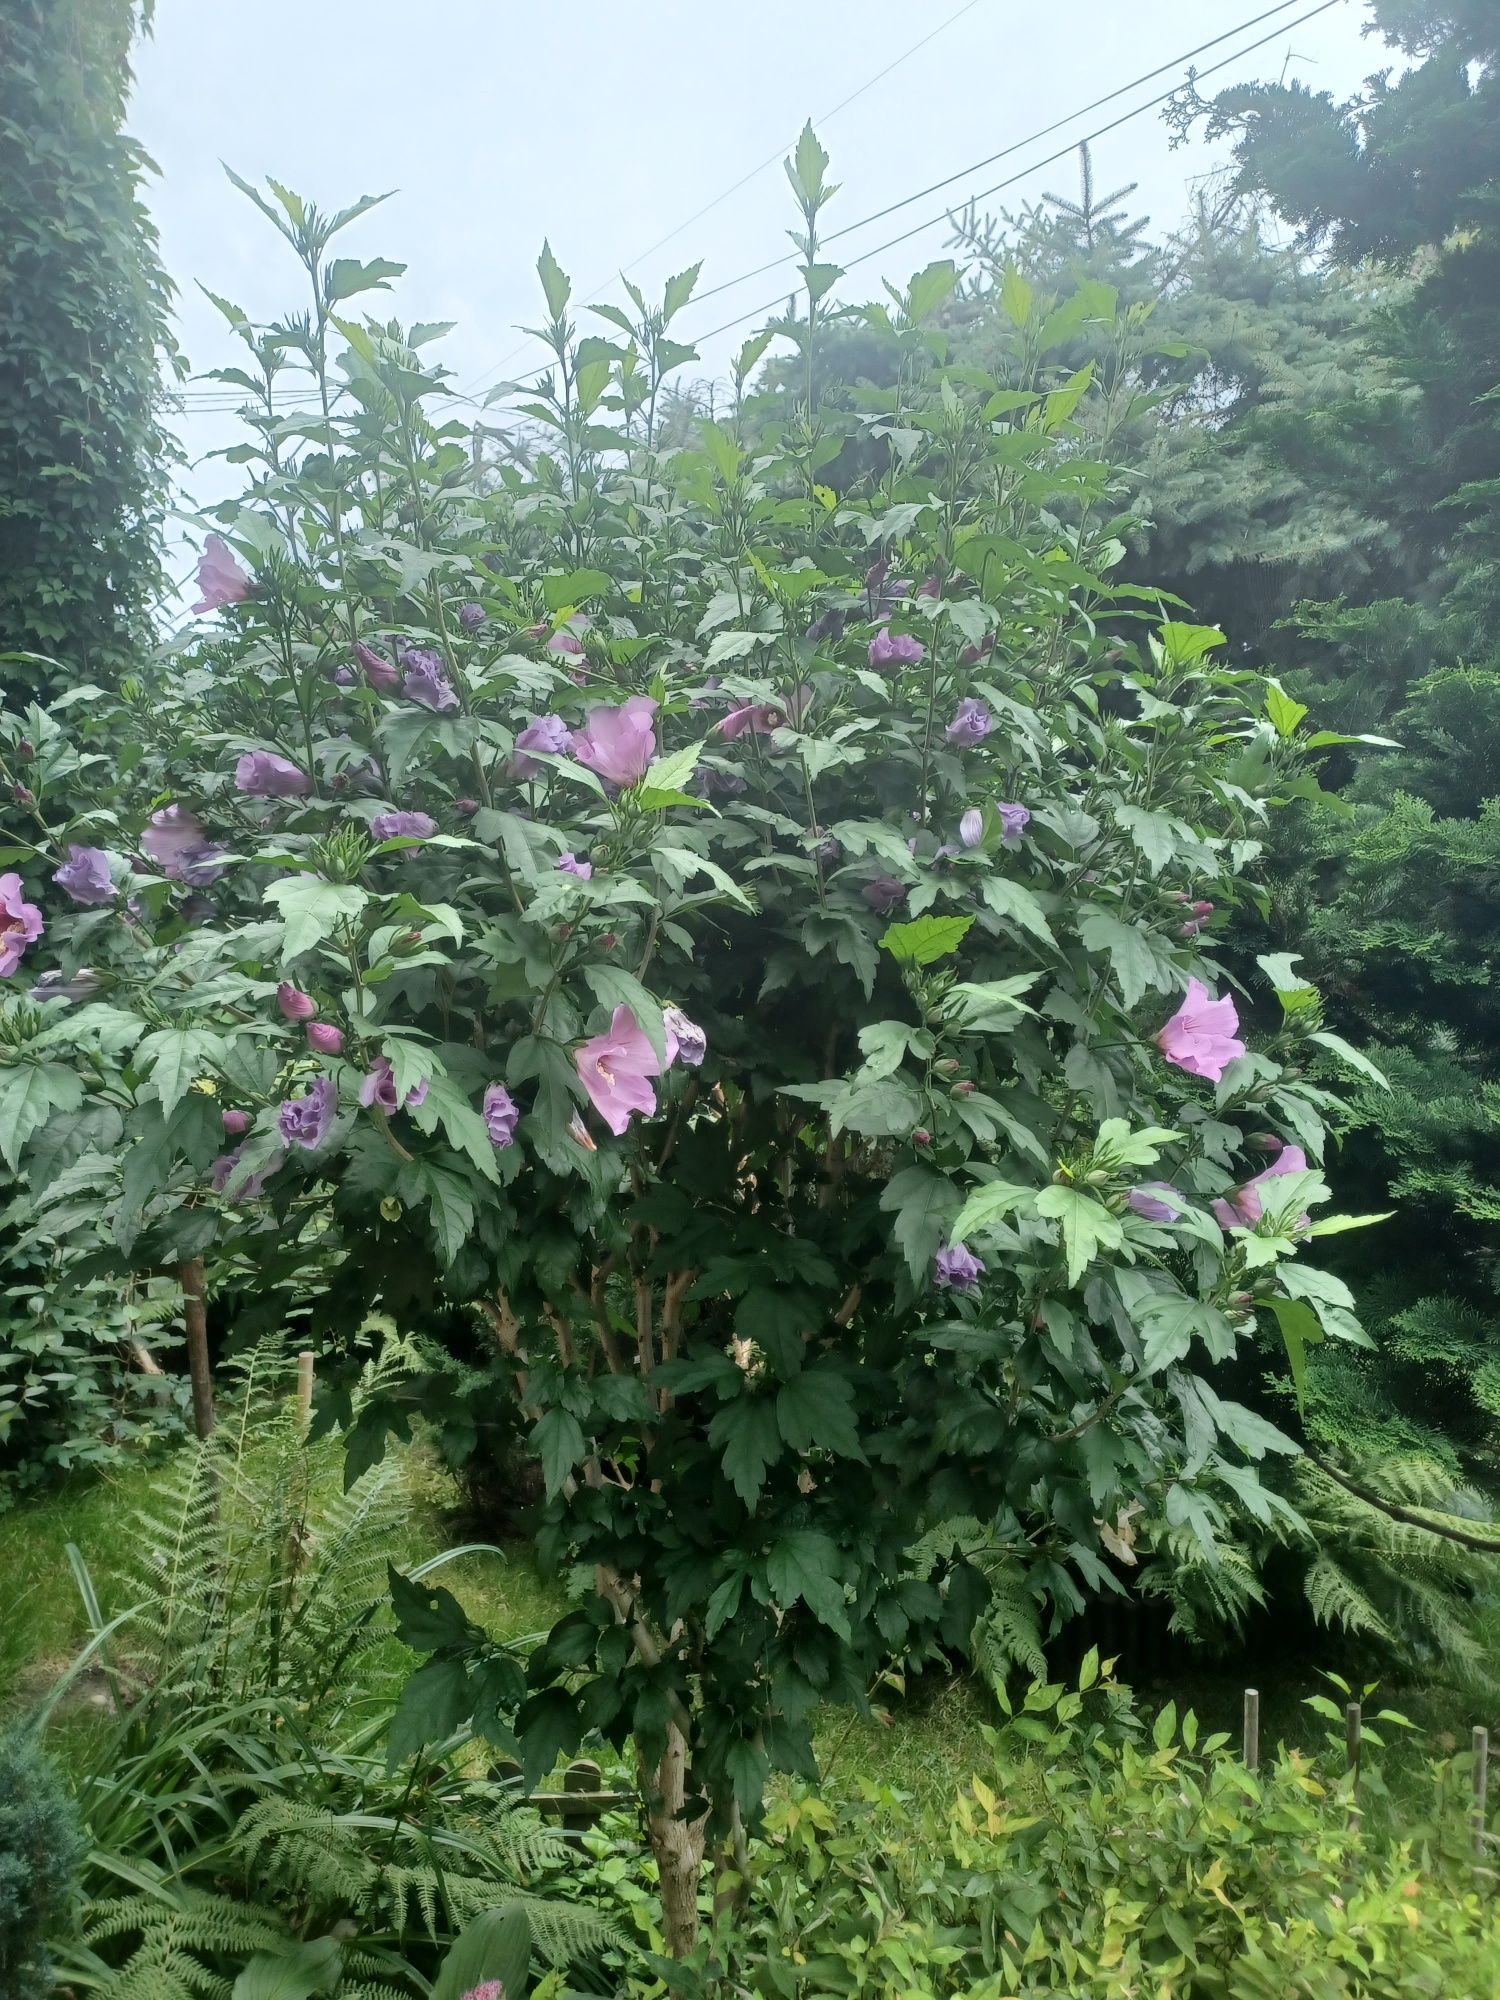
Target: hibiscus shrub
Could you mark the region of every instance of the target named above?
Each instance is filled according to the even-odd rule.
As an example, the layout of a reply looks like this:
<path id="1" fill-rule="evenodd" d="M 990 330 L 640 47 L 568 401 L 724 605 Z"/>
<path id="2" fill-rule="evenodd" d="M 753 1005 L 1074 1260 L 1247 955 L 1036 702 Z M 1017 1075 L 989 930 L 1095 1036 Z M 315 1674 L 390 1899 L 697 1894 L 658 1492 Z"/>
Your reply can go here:
<path id="1" fill-rule="evenodd" d="M 1120 1585 L 1136 1545 L 1171 1529 L 1212 1547 L 1236 1514 L 1278 1508 L 1256 1465 L 1292 1441 L 1214 1388 L 1215 1369 L 1266 1328 L 1296 1364 L 1309 1340 L 1359 1337 L 1345 1289 L 1308 1259 L 1330 1097 L 1313 1064 L 1359 1059 L 1321 1031 L 1316 997 L 1283 959 L 1236 999 L 1214 946 L 1259 857 L 1268 804 L 1299 778 L 1301 713 L 1261 680 L 1216 663 L 1221 637 L 1110 578 L 1121 551 L 1110 467 L 1081 453 L 1075 412 L 1115 379 L 1057 375 L 1048 355 L 1114 300 L 1098 285 L 1059 305 L 1007 287 L 1027 387 L 950 366 L 931 320 L 957 275 L 935 264 L 889 303 L 841 313 L 892 328 L 904 358 L 897 388 L 862 392 L 858 414 L 778 404 L 749 451 L 740 420 L 763 335 L 741 356 L 733 413 L 668 451 L 654 419 L 695 273 L 580 339 L 552 253 L 539 264 L 554 364 L 524 405 L 530 440 L 496 468 L 443 407 L 427 329 L 351 321 L 346 302 L 392 269 L 328 255 L 335 219 L 277 189 L 263 202 L 310 274 L 310 317 L 262 332 L 225 306 L 246 344 L 246 494 L 220 510 L 201 573 L 206 624 L 123 684 L 3 718 L 5 778 L 18 789 L 4 883 L 0 1147 L 29 1183 L 19 1215 L 85 1273 L 205 1262 L 211 1295 L 301 1284 L 330 1380 L 374 1313 L 419 1338 L 404 1382 L 373 1399 L 350 1446 L 356 1469 L 423 1411 L 455 1458 L 522 1434 L 542 1466 L 541 1546 L 589 1584 L 525 1665 L 473 1627 L 449 1594 L 395 1579 L 405 1634 L 423 1654 L 392 1745 L 398 1757 L 471 1714 L 536 1775 L 593 1729 L 640 1749 L 673 1948 L 687 1947 L 704 1833 L 735 1839 L 773 1769 L 809 1771 L 813 1705 L 860 1699 L 887 1663 L 973 1642 L 1031 1659 L 1043 1624 Z M 810 353 L 831 310 L 815 239 L 824 161 L 808 134 L 790 170 L 805 216 L 809 305 L 770 330 Z M 819 479 L 852 436 L 879 474 L 841 493 Z"/>

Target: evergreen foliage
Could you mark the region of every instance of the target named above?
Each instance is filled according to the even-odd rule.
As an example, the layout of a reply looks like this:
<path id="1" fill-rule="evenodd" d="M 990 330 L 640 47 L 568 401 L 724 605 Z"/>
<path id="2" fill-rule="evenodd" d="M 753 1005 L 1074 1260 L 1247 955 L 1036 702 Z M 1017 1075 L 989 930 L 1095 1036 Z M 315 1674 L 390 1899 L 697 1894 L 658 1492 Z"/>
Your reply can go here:
<path id="1" fill-rule="evenodd" d="M 161 429 L 160 365 L 174 355 L 166 318 L 171 289 L 156 259 L 155 235 L 140 194 L 149 162 L 122 129 L 138 0 L 0 0 L 0 330 L 0 651 L 34 656 L 7 664 L 6 680 L 43 686 L 119 674 L 138 657 L 160 583 L 158 537 L 171 445 Z"/>
<path id="2" fill-rule="evenodd" d="M 8 2000 L 42 2000 L 53 1989 L 44 1939 L 60 1923 L 83 1852 L 78 1826 L 60 1778 L 46 1758 L 34 1732 L 15 1725 L 0 1734 L 0 1990 Z"/>

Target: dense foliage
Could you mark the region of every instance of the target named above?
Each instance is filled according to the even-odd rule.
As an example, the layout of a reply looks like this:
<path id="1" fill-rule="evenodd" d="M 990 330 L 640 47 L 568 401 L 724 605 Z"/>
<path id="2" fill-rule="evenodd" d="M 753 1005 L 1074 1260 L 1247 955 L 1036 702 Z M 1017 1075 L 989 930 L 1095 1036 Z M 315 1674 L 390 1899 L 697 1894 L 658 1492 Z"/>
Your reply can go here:
<path id="1" fill-rule="evenodd" d="M 397 1581 L 403 1634 L 431 1659 L 407 1689 L 392 1748 L 399 1757 L 473 1719 L 538 1774 L 591 1727 L 639 1750 L 673 1948 L 690 1944 L 704 1836 L 736 1852 L 772 1769 L 810 1770 L 809 1711 L 822 1698 L 857 1700 L 886 1660 L 946 1645 L 1035 1660 L 1041 1634 L 1174 1535 L 1211 1557 L 1241 1521 L 1289 1513 L 1256 1465 L 1296 1446 L 1225 1388 L 1236 1354 L 1301 1375 L 1309 1343 L 1361 1339 L 1346 1287 L 1302 1255 L 1328 1193 L 1318 1170 L 1336 1070 L 1361 1068 L 1286 955 L 1254 972 L 1244 1037 L 1217 949 L 1228 911 L 1247 898 L 1271 802 L 1305 780 L 1302 713 L 1273 683 L 1214 664 L 1219 632 L 1163 617 L 1157 593 L 1117 580 L 1129 525 L 1084 411 L 1093 396 L 1129 416 L 1129 371 L 1080 367 L 1054 388 L 1049 354 L 1117 310 L 1097 286 L 1053 306 L 1014 275 L 1001 296 L 1028 378 L 957 365 L 930 321 L 957 277 L 939 264 L 862 318 L 900 348 L 898 380 L 846 413 L 808 398 L 835 273 L 816 249 L 827 162 L 809 132 L 788 171 L 802 215 L 806 313 L 777 324 L 805 361 L 805 388 L 747 443 L 744 409 L 669 451 L 654 426 L 693 272 L 609 339 L 576 337 L 565 276 L 545 249 L 539 268 L 555 365 L 524 409 L 543 437 L 531 468 L 482 479 L 460 433 L 424 413 L 443 381 L 420 352 L 434 330 L 351 321 L 346 304 L 394 271 L 329 251 L 367 202 L 329 219 L 281 187 L 253 196 L 305 265 L 312 310 L 264 331 L 224 305 L 247 348 L 248 493 L 222 510 L 199 579 L 223 626 L 123 682 L 3 718 L 8 754 L 30 744 L 28 817 L 0 883 L 7 973 L 0 1147 L 26 1177 L 25 1240 L 63 1246 L 67 1278 L 175 1267 L 193 1313 L 201 1278 L 264 1312 L 292 1294 L 345 1355 L 375 1309 L 422 1339 L 425 1369 L 350 1408 L 352 1477 L 420 1412 L 457 1459 L 523 1431 L 545 1477 L 542 1549 L 589 1579 L 582 1602 L 524 1664 L 470 1625 L 447 1592 Z M 820 477 L 851 440 L 876 447 L 843 492 Z"/>
<path id="2" fill-rule="evenodd" d="M 140 194 L 147 160 L 121 129 L 139 7 L 131 0 L 6 0 L 0 7 L 0 62 L 6 82 L 0 125 L 0 653 L 29 655 L 5 661 L 4 681 L 63 689 L 80 678 L 118 675 L 137 659 L 159 586 L 159 539 L 169 450 L 161 429 L 159 364 L 172 352 L 166 317 L 171 289 L 156 259 L 155 235 Z"/>
<path id="3" fill-rule="evenodd" d="M 34 1732 L 14 1724 L 0 1734 L 0 1981 L 9 2000 L 39 2000 L 51 1990 L 51 1966 L 44 1945 L 53 1928 L 60 1927 L 83 1849 L 78 1827 L 59 1775 L 49 1763 Z"/>
<path id="4" fill-rule="evenodd" d="M 1485 1869 L 1476 1870 L 1466 1808 L 1467 1758 L 1433 1768 L 1423 1816 L 1383 1804 L 1375 1750 L 1362 1775 L 1355 1814 L 1339 1730 L 1321 1757 L 1282 1749 L 1257 1776 L 1246 1771 L 1235 1748 L 1169 1703 L 1150 1724 L 1090 1657 L 1077 1688 L 1036 1683 L 987 1737 L 994 1758 L 953 1796 L 924 1801 L 872 1785 L 850 1806 L 798 1790 L 773 1808 L 749 1911 L 719 1929 L 703 1953 L 704 1981 L 676 1977 L 673 1989 L 824 2000 L 837 1996 L 965 1996 L 965 2000 L 1111 2000 L 1133 1992 L 1180 2000 L 1402 2000 L 1493 1991 L 1500 1965 Z M 1334 1702 L 1319 1695 L 1313 1705 L 1340 1721 Z"/>

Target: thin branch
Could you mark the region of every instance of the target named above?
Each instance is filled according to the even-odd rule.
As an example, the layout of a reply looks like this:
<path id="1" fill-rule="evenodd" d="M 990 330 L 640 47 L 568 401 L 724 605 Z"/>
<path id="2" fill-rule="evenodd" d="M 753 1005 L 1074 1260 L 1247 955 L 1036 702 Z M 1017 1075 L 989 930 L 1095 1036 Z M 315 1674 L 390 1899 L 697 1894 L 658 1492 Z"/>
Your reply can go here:
<path id="1" fill-rule="evenodd" d="M 1439 1538 L 1450 1540 L 1478 1552 L 1500 1554 L 1500 1540 L 1487 1538 L 1459 1528 L 1446 1521 L 1433 1521 L 1408 1508 L 1381 1498 L 1360 1486 L 1304 1446 L 1304 1454 L 1313 1465 L 1350 1494 L 1396 1521 L 1419 1528 Z"/>

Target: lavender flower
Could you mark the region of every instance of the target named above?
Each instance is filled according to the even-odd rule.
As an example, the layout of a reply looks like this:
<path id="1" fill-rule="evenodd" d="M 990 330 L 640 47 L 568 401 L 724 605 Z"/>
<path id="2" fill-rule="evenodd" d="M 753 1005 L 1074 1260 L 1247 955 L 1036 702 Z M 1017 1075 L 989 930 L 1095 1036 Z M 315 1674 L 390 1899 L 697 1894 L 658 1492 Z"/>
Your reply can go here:
<path id="1" fill-rule="evenodd" d="M 946 740 L 955 746 L 970 747 L 982 741 L 994 729 L 994 720 L 990 710 L 984 702 L 974 697 L 966 697 L 959 702 L 945 732 Z"/>
<path id="2" fill-rule="evenodd" d="M 278 1131 L 288 1142 L 308 1151 L 315 1151 L 326 1139 L 337 1111 L 337 1087 L 331 1077 L 316 1077 L 304 1096 L 282 1102 L 278 1115 Z"/>
<path id="3" fill-rule="evenodd" d="M 1028 809 L 1016 803 L 997 802 L 996 808 L 1001 824 L 1002 838 L 1007 844 L 1019 840 L 1029 822 L 1031 815 Z"/>
<path id="4" fill-rule="evenodd" d="M 389 1114 L 394 1114 L 398 1108 L 414 1109 L 422 1103 L 427 1093 L 428 1085 L 424 1078 L 407 1090 L 403 1107 L 398 1107 L 393 1067 L 386 1056 L 378 1055 L 360 1085 L 358 1094 L 360 1103 L 367 1108 L 377 1107 Z"/>
<path id="5" fill-rule="evenodd" d="M 562 854 L 554 865 L 556 870 L 568 873 L 582 880 L 590 880 L 593 872 L 592 864 L 585 860 L 580 860 L 572 852 Z"/>
<path id="6" fill-rule="evenodd" d="M 888 875 L 881 875 L 863 888 L 862 898 L 872 910 L 881 915 L 890 915 L 906 901 L 907 889 L 898 879 Z"/>
<path id="7" fill-rule="evenodd" d="M 250 579 L 219 534 L 210 533 L 206 538 L 204 551 L 197 566 L 196 578 L 202 597 L 191 608 L 195 615 L 218 609 L 246 598 L 251 590 Z"/>
<path id="8" fill-rule="evenodd" d="M 663 1022 L 668 1066 L 680 1059 L 687 1066 L 695 1068 L 701 1066 L 707 1051 L 706 1032 L 675 1005 L 667 1005 L 663 1010 Z"/>
<path id="9" fill-rule="evenodd" d="M 482 605 L 476 602 L 468 602 L 461 607 L 458 614 L 458 620 L 462 630 L 469 635 L 476 633 L 486 622 L 487 615 Z"/>
<path id="10" fill-rule="evenodd" d="M 534 758 L 523 753 L 534 751 L 555 755 L 566 755 L 569 749 L 571 732 L 561 716 L 551 713 L 532 719 L 515 737 L 515 753 L 511 765 L 512 774 L 518 778 L 531 778 L 542 768 Z"/>
<path id="11" fill-rule="evenodd" d="M 497 1149 L 502 1149 L 512 1144 L 520 1114 L 519 1108 L 503 1085 L 496 1083 L 487 1087 L 483 1098 L 482 1113 L 488 1134 Z"/>
<path id="12" fill-rule="evenodd" d="M 915 637 L 908 635 L 891 635 L 888 627 L 883 627 L 869 643 L 868 656 L 870 666 L 879 670 L 918 664 L 925 657 L 925 649 Z"/>
<path id="13" fill-rule="evenodd" d="M 977 808 L 969 808 L 962 814 L 959 825 L 960 840 L 964 849 L 973 849 L 979 845 L 983 836 L 983 812 Z"/>
<path id="14" fill-rule="evenodd" d="M 407 699 L 439 713 L 451 712 L 459 707 L 459 699 L 437 653 L 425 649 L 409 648 L 403 656 L 404 677 L 402 683 L 402 695 Z"/>
<path id="15" fill-rule="evenodd" d="M 1126 1203 L 1134 1213 L 1145 1219 L 1161 1223 L 1171 1223 L 1188 1205 L 1174 1187 L 1163 1181 L 1154 1181 L 1129 1189 Z"/>
<path id="16" fill-rule="evenodd" d="M 933 1282 L 938 1287 L 965 1294 L 974 1291 L 987 1267 L 963 1245 L 957 1244 L 938 1251 L 934 1259 L 932 1271 Z"/>
<path id="17" fill-rule="evenodd" d="M 16 969 L 27 946 L 43 933 L 44 921 L 39 907 L 23 901 L 21 879 L 16 872 L 0 874 L 0 977 L 9 977 Z"/>
<path id="18" fill-rule="evenodd" d="M 374 816 L 369 823 L 369 831 L 376 840 L 383 841 L 398 838 L 426 839 L 436 831 L 436 822 L 426 813 L 419 811 L 392 811 Z"/>
<path id="19" fill-rule="evenodd" d="M 67 861 L 53 875 L 53 882 L 65 891 L 74 903 L 84 906 L 101 906 L 114 901 L 118 893 L 111 878 L 109 856 L 104 850 L 70 843 Z"/>
<path id="20" fill-rule="evenodd" d="M 298 766 L 275 753 L 263 750 L 243 754 L 236 765 L 234 782 L 237 790 L 246 795 L 265 798 L 306 796 L 311 790 L 311 780 Z"/>

